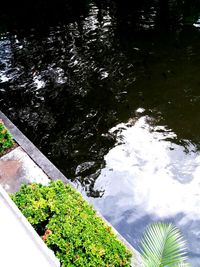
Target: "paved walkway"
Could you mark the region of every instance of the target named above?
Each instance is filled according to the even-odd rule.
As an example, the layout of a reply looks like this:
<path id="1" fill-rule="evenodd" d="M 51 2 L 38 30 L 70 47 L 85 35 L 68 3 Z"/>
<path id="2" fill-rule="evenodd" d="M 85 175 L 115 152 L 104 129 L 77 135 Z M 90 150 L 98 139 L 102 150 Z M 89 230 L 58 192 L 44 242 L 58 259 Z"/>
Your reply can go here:
<path id="1" fill-rule="evenodd" d="M 22 183 L 31 183 L 35 182 L 47 185 L 49 181 L 50 181 L 48 177 L 23 150 L 21 147 L 18 147 L 13 150 L 7 154 L 0 158 L 0 183 L 5 190 L 10 193 L 12 193 L 18 191 Z"/>

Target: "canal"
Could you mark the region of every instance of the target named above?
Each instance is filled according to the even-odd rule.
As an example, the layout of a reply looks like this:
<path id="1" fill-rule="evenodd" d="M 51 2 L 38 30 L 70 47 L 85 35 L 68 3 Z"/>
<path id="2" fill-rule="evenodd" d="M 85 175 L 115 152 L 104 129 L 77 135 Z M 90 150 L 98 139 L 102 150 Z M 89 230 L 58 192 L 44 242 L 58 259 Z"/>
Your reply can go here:
<path id="1" fill-rule="evenodd" d="M 82 0 L 68 1 L 60 0 L 56 3 L 44 0 L 27 3 L 20 1 L 11 8 L 8 3 L 4 3 L 0 13 L 0 108 L 33 142 L 74 184 L 133 246 L 137 248 L 145 227 L 151 222 L 160 221 L 172 222 L 181 229 L 188 243 L 189 256 L 192 266 L 200 266 L 200 78 L 200 6 L 198 1 L 174 1 L 144 0 L 140 1 L 116 0 Z"/>

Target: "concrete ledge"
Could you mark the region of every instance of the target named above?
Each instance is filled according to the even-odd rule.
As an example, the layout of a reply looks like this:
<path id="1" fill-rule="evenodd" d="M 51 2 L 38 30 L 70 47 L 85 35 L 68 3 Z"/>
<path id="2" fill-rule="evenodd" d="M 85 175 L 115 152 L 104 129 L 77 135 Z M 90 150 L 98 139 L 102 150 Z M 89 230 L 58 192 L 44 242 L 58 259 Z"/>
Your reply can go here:
<path id="1" fill-rule="evenodd" d="M 40 237 L 37 234 L 33 228 L 4 190 L 0 184 L 0 218 L 1 216 L 0 225 L 0 233 L 1 239 L 0 246 L 1 256 L 0 260 L 1 266 L 8 267 L 18 266 L 23 267 L 29 266 L 30 267 L 40 266 L 47 267 L 59 267 L 60 265 L 59 260 L 55 256 L 53 252 L 49 249 L 47 247 Z"/>
<path id="2" fill-rule="evenodd" d="M 3 121 L 5 125 L 12 135 L 15 140 L 29 156 L 47 175 L 48 176 L 54 180 L 61 180 L 66 183 L 71 183 L 58 169 L 57 167 L 50 162 L 50 160 L 45 157 L 41 152 L 24 134 L 9 120 L 5 114 L 0 111 L 0 117 Z"/>
<path id="3" fill-rule="evenodd" d="M 53 180 L 61 180 L 65 183 L 69 183 L 70 184 L 74 187 L 74 186 L 71 181 L 70 181 L 53 165 L 27 137 L 7 118 L 5 114 L 3 114 L 0 110 L 0 119 L 2 119 L 5 125 L 12 135 L 14 139 L 27 154 L 41 169 L 47 176 Z M 107 224 L 113 229 L 113 231 L 121 242 L 133 253 L 131 264 L 132 267 L 140 267 L 142 266 L 141 259 L 139 252 L 132 247 L 119 233 L 97 210 L 97 213 L 102 219 Z"/>

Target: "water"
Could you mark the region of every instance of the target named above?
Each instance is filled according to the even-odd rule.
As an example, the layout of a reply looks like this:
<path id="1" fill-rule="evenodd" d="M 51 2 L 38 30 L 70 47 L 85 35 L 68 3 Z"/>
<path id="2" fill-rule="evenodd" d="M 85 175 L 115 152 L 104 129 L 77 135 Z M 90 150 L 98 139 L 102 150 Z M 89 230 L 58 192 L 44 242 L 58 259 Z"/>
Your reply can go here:
<path id="1" fill-rule="evenodd" d="M 131 4 L 127 1 L 77 1 L 65 5 L 61 0 L 56 8 L 50 0 L 48 7 L 41 3 L 31 7 L 18 4 L 18 8 L 9 8 L 5 6 L 0 13 L 0 108 L 74 183 L 131 244 L 137 248 L 143 231 L 148 224 L 155 221 L 169 221 L 177 225 L 183 232 L 188 242 L 190 260 L 193 266 L 200 266 L 199 224 L 200 216 L 200 117 L 200 96 L 199 92 L 200 80 L 200 9 L 198 1 L 172 2 L 167 6 L 167 1 L 135 1 Z"/>

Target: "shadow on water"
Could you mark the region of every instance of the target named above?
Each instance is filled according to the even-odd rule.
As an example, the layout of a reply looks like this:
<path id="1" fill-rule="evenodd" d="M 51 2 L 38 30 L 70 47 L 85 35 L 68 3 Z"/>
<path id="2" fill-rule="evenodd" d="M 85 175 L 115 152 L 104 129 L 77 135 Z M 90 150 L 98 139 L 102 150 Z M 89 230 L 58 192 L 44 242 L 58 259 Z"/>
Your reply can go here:
<path id="1" fill-rule="evenodd" d="M 200 169 L 200 120 L 198 115 L 200 111 L 199 77 L 200 45 L 200 8 L 199 1 L 161 1 L 157 0 L 145 1 L 112 0 L 102 1 L 63 1 L 50 1 L 19 1 L 11 7 L 5 0 L 0 12 L 0 107 L 33 142 L 81 189 L 109 220 L 135 247 L 147 223 L 157 220 L 169 220 L 175 222 L 183 231 L 189 243 L 189 248 L 192 262 L 199 263 L 200 252 L 198 247 L 199 233 L 198 223 L 200 214 L 199 179 Z"/>

